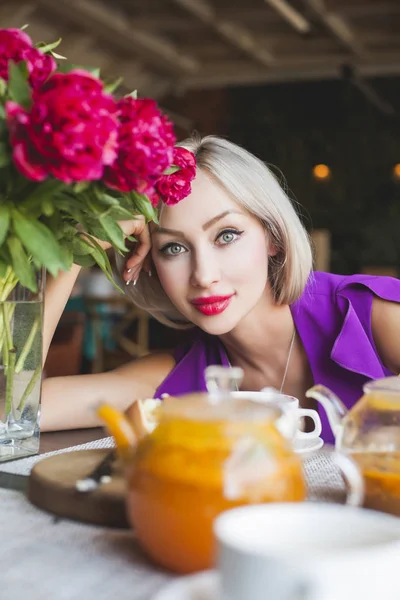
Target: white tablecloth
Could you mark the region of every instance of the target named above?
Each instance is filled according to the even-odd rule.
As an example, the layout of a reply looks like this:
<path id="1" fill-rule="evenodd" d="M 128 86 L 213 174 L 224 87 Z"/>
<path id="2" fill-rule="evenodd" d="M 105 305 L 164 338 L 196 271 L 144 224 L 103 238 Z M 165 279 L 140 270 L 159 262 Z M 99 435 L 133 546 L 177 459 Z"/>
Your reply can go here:
<path id="1" fill-rule="evenodd" d="M 0 600 L 73 600 L 150 600 L 158 589 L 173 577 L 150 564 L 140 550 L 131 532 L 98 527 L 57 519 L 31 505 L 21 492 L 0 489 L 0 530 L 1 536 L 0 557 L 1 572 L 0 579 Z M 328 499 L 342 488 L 342 481 L 330 459 L 321 452 L 305 461 L 305 470 L 311 499 Z M 52 453 L 0 465 L 0 470 L 20 474 L 28 474 L 35 463 Z M 65 452 L 78 449 L 111 447 L 112 443 L 111 437 L 61 451 Z"/>

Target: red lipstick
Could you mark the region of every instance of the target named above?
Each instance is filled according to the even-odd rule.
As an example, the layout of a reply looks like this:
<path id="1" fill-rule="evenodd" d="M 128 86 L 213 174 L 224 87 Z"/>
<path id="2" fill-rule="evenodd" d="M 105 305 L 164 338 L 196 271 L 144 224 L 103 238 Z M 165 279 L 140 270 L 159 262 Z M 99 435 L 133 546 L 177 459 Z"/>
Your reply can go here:
<path id="1" fill-rule="evenodd" d="M 218 296 L 198 297 L 191 300 L 191 302 L 198 311 L 207 316 L 211 316 L 215 315 L 220 314 L 225 311 L 227 307 L 228 307 L 233 296 L 233 294 L 226 296 Z"/>

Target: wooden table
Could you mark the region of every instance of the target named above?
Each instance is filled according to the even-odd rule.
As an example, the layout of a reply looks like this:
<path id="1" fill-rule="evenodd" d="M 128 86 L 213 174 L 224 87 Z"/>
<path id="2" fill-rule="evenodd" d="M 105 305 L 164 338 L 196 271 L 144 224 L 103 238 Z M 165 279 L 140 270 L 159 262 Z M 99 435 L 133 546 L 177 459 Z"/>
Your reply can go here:
<path id="1" fill-rule="evenodd" d="M 92 428 L 86 429 L 60 431 L 42 433 L 40 439 L 40 449 L 39 454 L 43 454 L 49 452 L 58 450 L 96 440 L 106 437 L 105 431 L 101 428 Z"/>

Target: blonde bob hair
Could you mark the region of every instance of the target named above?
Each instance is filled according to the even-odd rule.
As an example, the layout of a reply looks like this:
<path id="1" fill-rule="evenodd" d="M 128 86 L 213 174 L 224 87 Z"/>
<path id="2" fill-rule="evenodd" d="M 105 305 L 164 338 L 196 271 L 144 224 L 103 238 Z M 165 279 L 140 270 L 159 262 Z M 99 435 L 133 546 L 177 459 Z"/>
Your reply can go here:
<path id="1" fill-rule="evenodd" d="M 270 257 L 269 272 L 270 281 L 276 304 L 292 304 L 301 296 L 312 268 L 312 252 L 309 237 L 299 218 L 289 198 L 270 169 L 260 160 L 246 150 L 231 142 L 215 136 L 191 137 L 178 145 L 193 152 L 196 158 L 197 168 L 205 172 L 225 190 L 237 203 L 259 219 L 265 227 L 270 242 L 276 250 L 276 254 Z M 164 291 L 153 268 L 151 277 L 146 273 L 142 272 L 135 286 L 131 285 L 126 287 L 126 293 L 138 307 L 142 308 L 162 323 L 175 328 L 184 328 L 193 326 L 176 309 Z M 121 274 L 124 268 L 124 259 L 117 255 L 117 263 Z"/>

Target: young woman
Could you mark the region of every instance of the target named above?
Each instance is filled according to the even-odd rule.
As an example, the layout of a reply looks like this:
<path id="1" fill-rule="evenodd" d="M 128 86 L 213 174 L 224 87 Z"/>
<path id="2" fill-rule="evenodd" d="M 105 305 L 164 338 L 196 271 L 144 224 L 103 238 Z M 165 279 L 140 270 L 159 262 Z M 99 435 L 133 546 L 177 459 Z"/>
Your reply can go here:
<path id="1" fill-rule="evenodd" d="M 98 424 L 91 407 L 102 398 L 125 410 L 136 398 L 159 397 L 165 393 L 173 395 L 205 389 L 204 368 L 211 364 L 236 365 L 244 370 L 243 390 L 255 390 L 269 385 L 298 398 L 304 406 L 305 391 L 315 383 L 327 384 L 349 407 L 360 397 L 364 381 L 400 373 L 400 281 L 392 278 L 361 275 L 344 276 L 312 272 L 312 254 L 308 236 L 287 196 L 273 175 L 261 161 L 237 145 L 210 135 L 201 140 L 192 139 L 181 144 L 196 155 L 197 171 L 190 195 L 175 206 L 161 206 L 158 225 L 150 224 L 149 232 L 142 220 L 124 224 L 127 232 L 139 236 L 140 241 L 136 252 L 122 269 L 127 292 L 135 303 L 164 323 L 174 327 L 193 327 L 192 341 L 172 354 L 152 354 L 107 373 L 47 379 L 43 384 L 42 430 L 94 426 Z M 71 272 L 62 274 L 48 285 L 45 313 L 45 353 L 79 270 L 75 266 Z M 326 440 L 332 439 L 324 418 Z"/>

